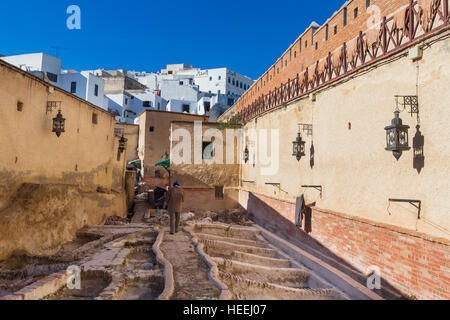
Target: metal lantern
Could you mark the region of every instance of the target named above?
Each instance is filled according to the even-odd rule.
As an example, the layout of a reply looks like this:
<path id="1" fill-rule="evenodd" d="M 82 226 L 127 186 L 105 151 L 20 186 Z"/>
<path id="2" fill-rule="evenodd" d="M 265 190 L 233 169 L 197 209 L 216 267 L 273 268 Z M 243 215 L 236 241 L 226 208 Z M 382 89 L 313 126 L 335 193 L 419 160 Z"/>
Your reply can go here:
<path id="1" fill-rule="evenodd" d="M 243 159 L 245 162 L 246 164 L 249 160 L 249 150 L 247 146 L 246 146 L 244 150 L 244 155 Z"/>
<path id="2" fill-rule="evenodd" d="M 122 135 L 121 139 L 119 141 L 119 149 L 118 147 L 119 153 L 123 153 L 125 151 L 126 147 L 126 145 L 127 139 Z"/>
<path id="3" fill-rule="evenodd" d="M 55 132 L 58 138 L 59 137 L 61 136 L 61 133 L 65 132 L 65 120 L 66 120 L 63 116 L 61 112 L 61 110 L 59 110 L 57 115 L 54 119 L 53 117 L 53 128 L 52 132 Z"/>
<path id="4" fill-rule="evenodd" d="M 399 116 L 400 111 L 394 111 L 395 117 L 392 121 L 390 126 L 385 127 L 386 133 L 386 140 L 387 146 L 385 150 L 394 152 L 393 153 L 394 156 L 398 161 L 401 156 L 403 151 L 410 150 L 409 144 L 408 133 L 409 125 L 403 125 L 402 120 Z"/>
<path id="5" fill-rule="evenodd" d="M 293 141 L 293 156 L 295 156 L 296 157 L 299 162 L 301 158 L 303 156 L 305 156 L 305 141 L 302 140 L 302 137 L 300 132 L 299 131 L 297 137 L 295 141 Z"/>

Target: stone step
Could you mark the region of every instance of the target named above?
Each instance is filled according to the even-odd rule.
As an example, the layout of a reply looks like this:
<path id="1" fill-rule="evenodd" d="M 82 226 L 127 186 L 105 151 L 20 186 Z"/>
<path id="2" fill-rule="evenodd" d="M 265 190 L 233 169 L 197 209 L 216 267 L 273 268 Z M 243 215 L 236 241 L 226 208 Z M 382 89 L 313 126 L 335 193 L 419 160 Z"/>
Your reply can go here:
<path id="1" fill-rule="evenodd" d="M 217 224 L 195 224 L 192 229 L 192 232 L 197 233 L 209 234 L 214 235 L 225 237 L 233 237 L 255 241 L 258 240 L 257 237 L 260 233 L 258 229 L 250 227 L 241 227 L 225 225 L 226 224 L 215 223 Z"/>
<path id="2" fill-rule="evenodd" d="M 230 274 L 232 273 L 218 272 L 221 279 L 233 293 L 233 299 L 240 300 L 340 300 L 345 298 L 340 293 L 333 289 L 329 288 L 328 289 L 292 288 L 275 284 L 251 280 L 241 276 Z"/>
<path id="3" fill-rule="evenodd" d="M 204 244 L 205 253 L 209 254 L 208 253 L 209 248 L 213 249 L 215 252 L 219 253 L 224 256 L 231 256 L 235 251 L 239 251 L 247 253 L 254 254 L 266 257 L 274 258 L 277 257 L 277 251 L 273 249 L 257 247 L 245 245 L 241 245 L 223 241 L 215 240 L 197 239 L 200 243 Z"/>
<path id="4" fill-rule="evenodd" d="M 290 261 L 286 259 L 282 259 L 270 258 L 252 254 L 238 251 L 234 251 L 232 255 L 232 260 L 263 266 L 281 268 L 289 268 L 291 267 L 291 263 Z"/>
<path id="5" fill-rule="evenodd" d="M 238 244 L 251 246 L 264 248 L 267 244 L 266 242 L 250 240 L 246 239 L 230 237 L 225 237 L 216 235 L 201 233 L 195 233 L 195 236 L 199 239 L 211 240 L 215 240 Z"/>
<path id="6" fill-rule="evenodd" d="M 261 266 L 222 258 L 211 258 L 217 264 L 219 271 L 232 274 L 237 275 L 250 280 L 266 283 L 271 283 L 293 288 L 308 288 L 309 271 L 293 268 L 281 268 Z"/>

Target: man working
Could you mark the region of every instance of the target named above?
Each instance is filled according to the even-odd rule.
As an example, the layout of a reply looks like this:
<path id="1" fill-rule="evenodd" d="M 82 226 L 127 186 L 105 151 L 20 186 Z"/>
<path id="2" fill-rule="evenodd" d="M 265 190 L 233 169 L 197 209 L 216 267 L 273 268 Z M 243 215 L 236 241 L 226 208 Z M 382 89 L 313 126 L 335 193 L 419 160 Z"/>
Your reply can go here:
<path id="1" fill-rule="evenodd" d="M 168 205 L 168 209 L 170 216 L 170 233 L 173 234 L 177 232 L 179 227 L 180 219 L 182 208 L 182 202 L 184 202 L 184 195 L 179 183 L 176 181 L 171 189 L 170 188 L 166 194 L 166 201 Z"/>

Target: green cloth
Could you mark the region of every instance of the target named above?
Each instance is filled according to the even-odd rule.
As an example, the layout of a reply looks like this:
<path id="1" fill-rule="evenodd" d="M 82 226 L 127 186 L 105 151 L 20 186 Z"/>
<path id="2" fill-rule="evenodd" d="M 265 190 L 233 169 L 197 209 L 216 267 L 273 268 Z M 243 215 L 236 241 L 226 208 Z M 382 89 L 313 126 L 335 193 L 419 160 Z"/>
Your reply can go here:
<path id="1" fill-rule="evenodd" d="M 160 166 L 164 168 L 169 172 L 170 172 L 170 159 L 165 159 L 167 160 L 164 160 L 155 164 L 155 166 Z"/>

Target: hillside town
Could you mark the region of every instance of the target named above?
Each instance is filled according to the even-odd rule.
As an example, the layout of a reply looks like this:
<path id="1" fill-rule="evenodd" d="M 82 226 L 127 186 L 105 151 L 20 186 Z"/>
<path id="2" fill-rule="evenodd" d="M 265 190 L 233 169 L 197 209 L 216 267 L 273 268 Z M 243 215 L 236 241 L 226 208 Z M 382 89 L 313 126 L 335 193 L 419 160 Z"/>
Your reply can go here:
<path id="1" fill-rule="evenodd" d="M 250 300 L 450 300 L 450 134 L 447 107 L 450 82 L 450 0 L 348 0 L 321 24 L 313 22 L 293 41 L 256 81 L 223 65 L 205 70 L 186 63 L 170 64 L 156 72 L 100 69 L 74 71 L 60 58 L 42 52 L 0 56 L 0 301 L 23 300 Z M 192 304 L 185 312 L 195 314 Z M 379 19 L 372 20 L 375 11 Z"/>

